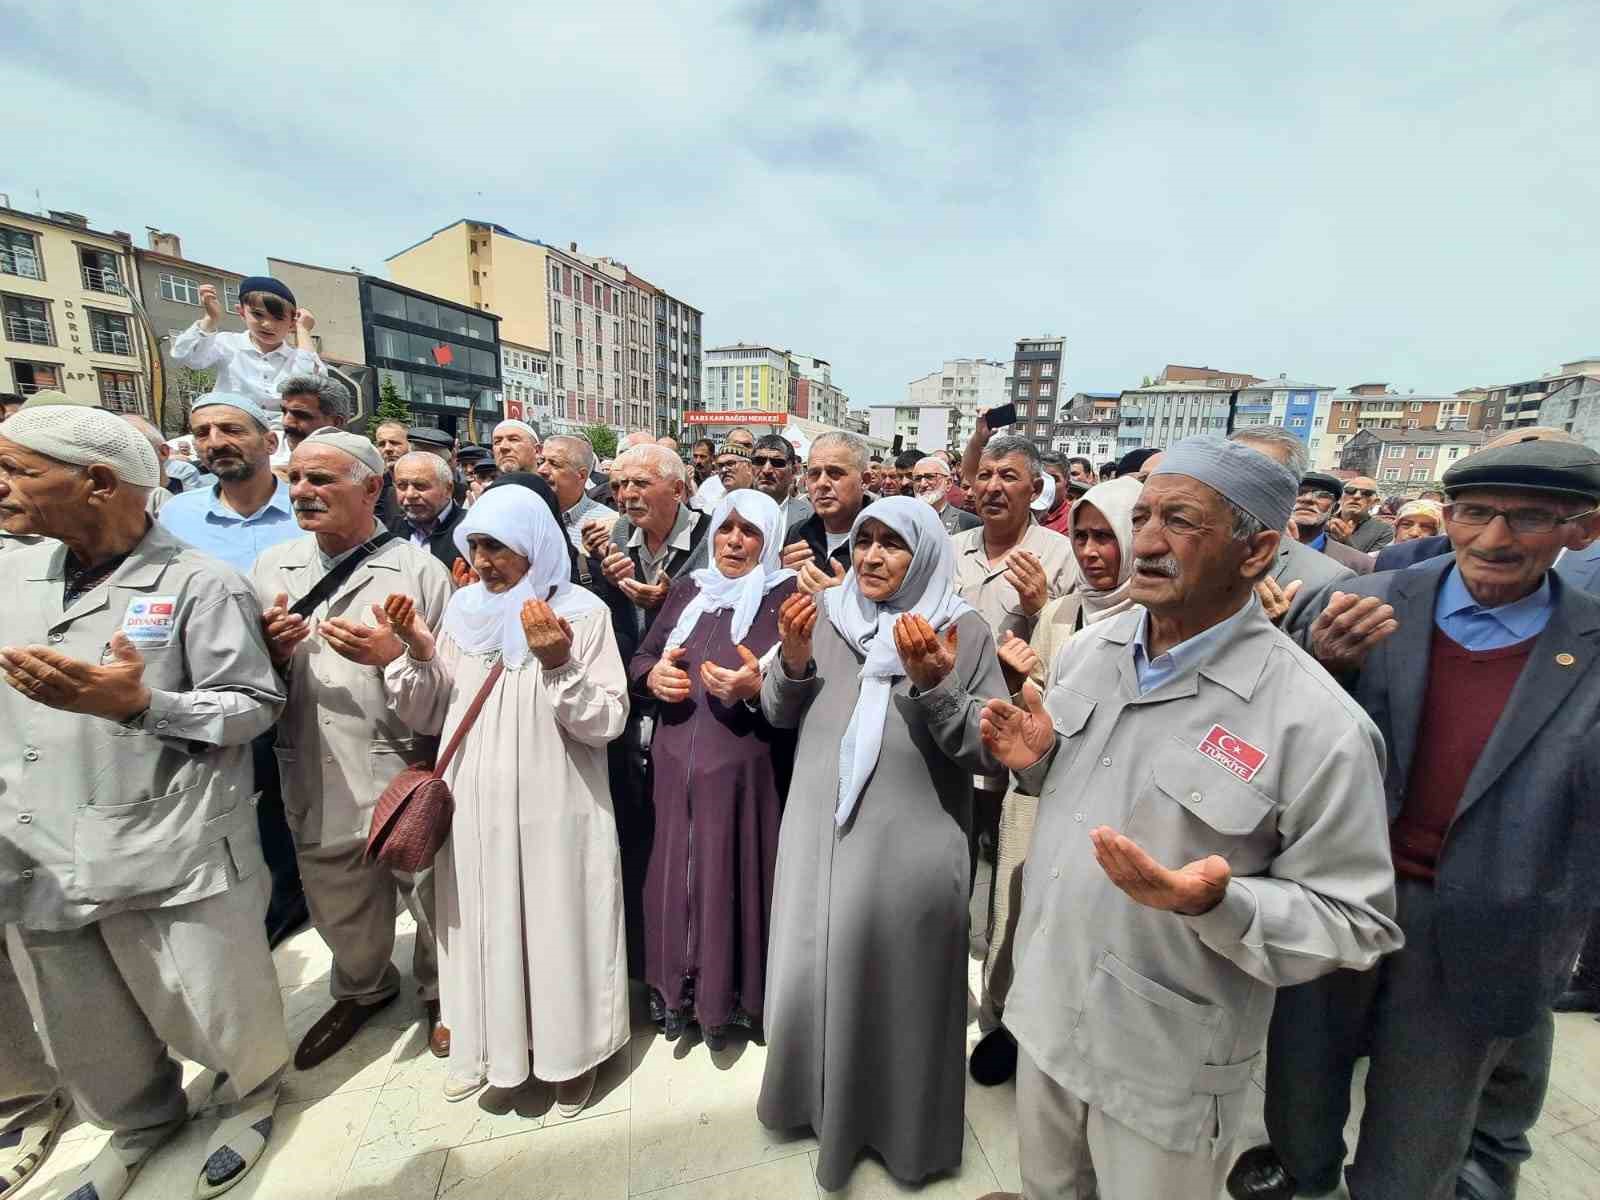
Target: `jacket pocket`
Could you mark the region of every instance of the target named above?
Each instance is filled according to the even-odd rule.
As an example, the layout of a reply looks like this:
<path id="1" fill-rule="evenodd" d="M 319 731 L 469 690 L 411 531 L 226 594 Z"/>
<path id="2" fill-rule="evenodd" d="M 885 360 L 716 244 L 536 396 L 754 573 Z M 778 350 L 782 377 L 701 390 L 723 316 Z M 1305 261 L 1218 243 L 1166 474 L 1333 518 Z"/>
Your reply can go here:
<path id="1" fill-rule="evenodd" d="M 1154 749 L 1152 773 L 1139 792 L 1125 832 L 1160 863 L 1173 868 L 1215 854 L 1225 857 L 1236 875 L 1253 875 L 1265 870 L 1277 848 L 1275 804 L 1271 798 L 1196 752 L 1188 743 L 1172 739 Z"/>
<path id="2" fill-rule="evenodd" d="M 156 797 L 120 805 L 84 805 L 77 810 L 74 833 L 74 898 L 105 902 L 162 891 L 180 884 L 193 867 L 196 831 L 205 820 L 206 783 L 200 783 Z"/>
<path id="3" fill-rule="evenodd" d="M 1141 1093 L 1185 1099 L 1192 1094 L 1217 1037 L 1224 1013 L 1218 1006 L 1193 1001 L 1144 976 L 1107 950 L 1102 953 L 1089 980 L 1074 1040 L 1077 1051 L 1100 1071 L 1125 1080 Z"/>

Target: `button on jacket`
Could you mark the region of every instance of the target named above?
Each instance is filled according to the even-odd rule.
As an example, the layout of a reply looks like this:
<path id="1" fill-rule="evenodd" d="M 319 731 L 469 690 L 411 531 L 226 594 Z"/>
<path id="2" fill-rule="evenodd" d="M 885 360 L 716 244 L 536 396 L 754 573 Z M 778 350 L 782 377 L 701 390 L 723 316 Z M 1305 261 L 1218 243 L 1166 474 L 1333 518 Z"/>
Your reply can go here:
<path id="1" fill-rule="evenodd" d="M 314 632 L 296 647 L 287 672 L 288 701 L 277 729 L 275 749 L 279 763 L 286 816 L 298 846 L 336 846 L 366 840 L 376 798 L 405 766 L 432 764 L 437 740 L 416 734 L 387 706 L 382 669 L 357 664 L 339 655 L 315 629 L 318 623 L 332 616 L 372 625 L 371 607 L 397 592 L 412 597 L 425 624 L 436 630 L 453 589 L 448 573 L 430 553 L 396 539 L 369 556 L 309 617 Z M 251 574 L 260 605 L 266 607 L 282 592 L 293 603 L 306 594 L 328 571 L 313 535 L 266 550 Z"/>
<path id="2" fill-rule="evenodd" d="M 227 891 L 230 876 L 250 878 L 261 864 L 249 742 L 276 720 L 285 696 L 268 658 L 255 597 L 244 578 L 212 557 L 193 550 L 157 524 L 110 576 L 62 611 L 66 548 L 53 540 L 7 554 L 0 578 L 0 603 L 8 645 L 42 644 L 81 661 L 100 663 L 117 631 L 126 631 L 145 660 L 144 684 L 152 690 L 150 710 L 127 725 L 49 708 L 2 687 L 0 698 L 0 921 L 43 930 L 74 929 L 123 910 L 175 906 Z"/>
<path id="3" fill-rule="evenodd" d="M 1006 1022 L 1029 1057 L 1069 1093 L 1169 1150 L 1187 1153 L 1243 1131 L 1250 1075 L 1264 1047 L 1276 987 L 1299 983 L 1344 966 L 1365 968 L 1399 945 L 1382 781 L 1384 747 L 1372 722 L 1324 671 L 1269 623 L 1253 598 L 1204 654 L 1140 696 L 1133 645 L 1145 613 L 1140 607 L 1084 630 L 1058 665 L 1045 700 L 1058 736 L 1052 753 L 1017 777 L 1020 791 L 1040 793 L 1037 825 L 1026 866 Z M 1218 853 L 1234 872 L 1220 905 L 1190 918 L 1140 905 L 1114 885 L 1095 861 L 1088 832 L 1101 824 L 1120 831 L 1169 869 Z"/>

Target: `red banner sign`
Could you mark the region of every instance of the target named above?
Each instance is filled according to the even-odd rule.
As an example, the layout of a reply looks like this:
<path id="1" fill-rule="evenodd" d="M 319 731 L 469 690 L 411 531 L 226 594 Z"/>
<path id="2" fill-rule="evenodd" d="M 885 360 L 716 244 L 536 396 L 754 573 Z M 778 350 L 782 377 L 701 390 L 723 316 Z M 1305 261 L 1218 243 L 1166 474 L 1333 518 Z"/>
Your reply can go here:
<path id="1" fill-rule="evenodd" d="M 788 413 L 781 411 L 748 410 L 744 411 L 691 411 L 684 414 L 684 422 L 688 425 L 761 425 L 779 427 L 786 425 Z"/>

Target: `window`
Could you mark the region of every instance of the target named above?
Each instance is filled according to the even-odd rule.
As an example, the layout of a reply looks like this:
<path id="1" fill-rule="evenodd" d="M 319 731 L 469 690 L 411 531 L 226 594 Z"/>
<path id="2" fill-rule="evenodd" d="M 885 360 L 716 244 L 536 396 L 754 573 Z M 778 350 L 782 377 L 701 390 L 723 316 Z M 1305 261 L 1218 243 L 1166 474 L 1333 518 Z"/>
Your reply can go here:
<path id="1" fill-rule="evenodd" d="M 1415 458 L 1419 460 L 1432 460 L 1435 456 L 1435 448 L 1431 446 L 1418 447 L 1415 452 Z"/>
<path id="2" fill-rule="evenodd" d="M 1018 364 L 1017 371 L 1018 376 L 1023 377 L 1030 377 L 1032 373 L 1032 364 L 1024 362 L 1025 363 Z"/>
<path id="3" fill-rule="evenodd" d="M 558 357 L 564 355 L 563 344 L 563 334 L 558 331 L 553 334 L 553 354 Z"/>
<path id="4" fill-rule="evenodd" d="M 1386 468 L 1383 472 L 1383 479 L 1388 482 L 1394 482 L 1399 480 L 1401 471 L 1397 468 Z"/>
<path id="5" fill-rule="evenodd" d="M 1053 376 L 1054 366 L 1053 362 L 1046 362 L 1041 365 L 1040 375 L 1044 378 L 1049 378 Z"/>
<path id="6" fill-rule="evenodd" d="M 564 366 L 558 362 L 553 365 L 554 379 L 554 386 L 559 389 L 564 387 Z"/>
<path id="7" fill-rule="evenodd" d="M 582 364 L 584 355 L 584 344 L 582 336 L 575 338 L 575 356 L 578 363 Z"/>
<path id="8" fill-rule="evenodd" d="M 1039 385 L 1039 394 L 1042 396 L 1051 396 L 1053 389 L 1053 384 L 1049 382 L 1041 382 Z"/>
<path id="9" fill-rule="evenodd" d="M 431 302 L 408 295 L 405 299 L 405 319 L 415 324 L 438 328 L 440 318 L 438 307 Z"/>
<path id="10" fill-rule="evenodd" d="M 1409 405 L 1409 411 L 1415 413 L 1421 412 L 1423 405 L 1419 402 L 1411 402 Z"/>
<path id="11" fill-rule="evenodd" d="M 1385 456 L 1389 458 L 1404 458 L 1406 451 L 1406 447 L 1402 444 L 1390 444 L 1385 449 Z"/>
<path id="12" fill-rule="evenodd" d="M 402 331 L 374 325 L 375 355 L 384 358 L 403 361 L 409 359 L 409 335 Z"/>
<path id="13" fill-rule="evenodd" d="M 113 411 L 136 413 L 140 411 L 137 377 L 133 372 L 98 371 L 99 392 L 103 408 Z"/>
<path id="14" fill-rule="evenodd" d="M 1412 482 L 1426 481 L 1430 479 L 1430 471 L 1426 468 L 1413 468 L 1411 472 L 1410 478 Z"/>
<path id="15" fill-rule="evenodd" d="M 6 335 L 11 341 L 41 345 L 55 345 L 56 341 L 51 323 L 49 302 L 32 298 L 7 295 L 3 297 L 4 326 Z"/>
<path id="16" fill-rule="evenodd" d="M 562 323 L 562 306 L 560 300 L 554 300 L 552 303 L 552 320 L 554 326 L 560 327 Z"/>
<path id="17" fill-rule="evenodd" d="M 30 395 L 41 390 L 62 390 L 62 368 L 59 364 L 42 363 L 12 360 L 10 364 L 14 381 L 14 390 L 23 395 Z"/>
<path id="18" fill-rule="evenodd" d="M 239 304 L 239 294 L 238 285 L 233 283 L 224 284 L 223 295 L 223 304 L 225 311 L 234 311 Z"/>
<path id="19" fill-rule="evenodd" d="M 576 387 L 580 389 L 584 386 L 584 371 L 580 366 L 576 371 Z"/>
<path id="20" fill-rule="evenodd" d="M 491 342 L 495 340 L 495 336 L 493 323 L 484 318 L 471 314 L 466 314 L 466 331 L 468 335 L 482 341 Z"/>
<path id="21" fill-rule="evenodd" d="M 198 281 L 189 277 L 162 272 L 159 277 L 159 288 L 162 298 L 173 302 L 196 306 L 200 304 Z"/>
<path id="22" fill-rule="evenodd" d="M 0 226 L 0 273 L 38 280 L 44 278 L 39 256 L 37 237 L 31 232 Z"/>
<path id="23" fill-rule="evenodd" d="M 87 310 L 91 344 L 96 353 L 130 356 L 133 352 L 127 318 L 120 314 L 104 312 L 92 308 Z"/>

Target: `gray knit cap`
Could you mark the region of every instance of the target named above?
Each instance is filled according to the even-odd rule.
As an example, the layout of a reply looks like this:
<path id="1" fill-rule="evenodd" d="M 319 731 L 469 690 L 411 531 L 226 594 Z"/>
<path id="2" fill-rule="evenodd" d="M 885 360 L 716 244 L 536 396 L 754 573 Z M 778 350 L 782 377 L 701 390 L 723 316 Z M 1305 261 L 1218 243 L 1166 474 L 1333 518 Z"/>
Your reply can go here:
<path id="1" fill-rule="evenodd" d="M 1298 479 L 1286 466 L 1243 443 L 1228 441 L 1216 435 L 1199 435 L 1179 442 L 1167 450 L 1161 463 L 1150 476 L 1179 475 L 1190 477 L 1209 486 L 1235 505 L 1260 521 L 1268 530 L 1282 531 L 1291 517 L 1298 490 Z"/>

